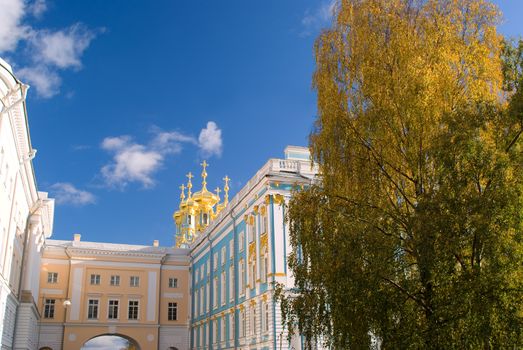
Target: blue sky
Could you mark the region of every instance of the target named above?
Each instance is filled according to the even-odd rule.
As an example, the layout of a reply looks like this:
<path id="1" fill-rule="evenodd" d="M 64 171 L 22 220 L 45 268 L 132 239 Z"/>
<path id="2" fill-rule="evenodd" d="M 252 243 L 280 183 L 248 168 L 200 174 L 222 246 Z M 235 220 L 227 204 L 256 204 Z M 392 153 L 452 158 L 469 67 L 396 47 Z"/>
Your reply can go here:
<path id="1" fill-rule="evenodd" d="M 231 194 L 235 193 L 271 157 L 281 157 L 286 144 L 305 145 L 315 117 L 315 95 L 311 88 L 311 77 L 314 69 L 313 42 L 320 29 L 328 24 L 330 1 L 314 0 L 224 1 L 104 1 L 0 0 L 0 37 L 0 56 L 10 63 L 19 77 L 31 85 L 27 105 L 33 146 L 38 150 L 34 163 L 40 191 L 49 191 L 57 200 L 53 239 L 71 239 L 74 233 L 81 233 L 83 240 L 147 244 L 158 238 L 162 245 L 172 245 L 174 229 L 172 214 L 178 204 L 179 188 L 189 170 L 199 176 L 201 160 L 208 159 L 209 189 L 220 185 L 225 174 L 232 178 Z M 518 0 L 499 1 L 506 18 L 500 29 L 505 35 L 516 36 L 523 33 L 523 2 Z M 200 179 L 197 175 L 194 188 L 199 188 Z"/>

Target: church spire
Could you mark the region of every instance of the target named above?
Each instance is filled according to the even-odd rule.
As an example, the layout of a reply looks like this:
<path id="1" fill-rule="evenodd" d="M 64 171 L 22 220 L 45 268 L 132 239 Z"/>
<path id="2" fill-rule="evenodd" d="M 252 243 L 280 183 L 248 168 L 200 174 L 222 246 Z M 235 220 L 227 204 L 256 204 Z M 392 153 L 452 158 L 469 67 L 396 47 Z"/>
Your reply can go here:
<path id="1" fill-rule="evenodd" d="M 223 179 L 225 183 L 224 188 L 224 206 L 227 205 L 228 201 L 228 194 L 230 187 L 229 189 L 229 184 L 230 178 L 227 176 L 226 175 Z"/>
<path id="2" fill-rule="evenodd" d="M 192 190 L 192 178 L 194 177 L 190 171 L 186 176 L 188 179 L 187 189 L 188 191 L 188 199 L 190 199 L 192 195 L 191 188 Z"/>
<path id="3" fill-rule="evenodd" d="M 207 185 L 206 179 L 207 177 L 206 166 L 207 168 L 208 164 L 204 159 L 203 163 L 199 164 L 201 165 L 203 169 L 201 174 L 202 178 L 202 192 L 207 191 L 206 185 Z"/>

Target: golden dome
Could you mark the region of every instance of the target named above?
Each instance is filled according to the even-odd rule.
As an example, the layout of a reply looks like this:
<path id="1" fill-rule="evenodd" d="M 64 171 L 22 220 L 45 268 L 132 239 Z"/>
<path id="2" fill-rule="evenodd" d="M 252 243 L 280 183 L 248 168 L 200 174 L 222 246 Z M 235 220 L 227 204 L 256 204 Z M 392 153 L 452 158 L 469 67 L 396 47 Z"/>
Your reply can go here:
<path id="1" fill-rule="evenodd" d="M 207 170 L 208 163 L 204 160 L 202 164 L 203 170 L 201 174 L 202 178 L 202 186 L 201 190 L 194 193 L 191 192 L 193 175 L 189 172 L 187 175 L 188 180 L 187 185 L 180 186 L 181 191 L 179 209 L 173 213 L 173 218 L 176 224 L 176 247 L 187 247 L 211 222 L 217 215 L 228 204 L 228 192 L 229 188 L 228 184 L 229 178 L 225 176 L 224 197 L 224 202 L 220 204 L 220 190 L 218 187 L 215 193 L 208 191 L 206 186 Z M 187 199 L 185 196 L 185 189 L 187 189 Z"/>

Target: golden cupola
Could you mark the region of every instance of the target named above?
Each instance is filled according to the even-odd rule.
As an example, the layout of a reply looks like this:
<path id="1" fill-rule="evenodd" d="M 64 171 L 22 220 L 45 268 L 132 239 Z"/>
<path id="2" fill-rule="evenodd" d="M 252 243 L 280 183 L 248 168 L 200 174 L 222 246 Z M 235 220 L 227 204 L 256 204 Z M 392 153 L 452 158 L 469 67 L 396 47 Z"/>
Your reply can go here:
<path id="1" fill-rule="evenodd" d="M 176 227 L 176 247 L 187 247 L 211 222 L 216 216 L 228 203 L 228 194 L 229 188 L 228 184 L 229 178 L 225 176 L 224 197 L 224 202 L 220 203 L 220 188 L 216 189 L 215 193 L 208 191 L 207 186 L 207 171 L 208 163 L 205 160 L 201 165 L 203 169 L 201 174 L 202 178 L 202 189 L 192 194 L 192 180 L 193 176 L 190 172 L 187 176 L 188 180 L 187 185 L 180 186 L 181 191 L 179 209 L 173 215 Z M 185 197 L 185 189 L 187 189 L 187 197 Z"/>

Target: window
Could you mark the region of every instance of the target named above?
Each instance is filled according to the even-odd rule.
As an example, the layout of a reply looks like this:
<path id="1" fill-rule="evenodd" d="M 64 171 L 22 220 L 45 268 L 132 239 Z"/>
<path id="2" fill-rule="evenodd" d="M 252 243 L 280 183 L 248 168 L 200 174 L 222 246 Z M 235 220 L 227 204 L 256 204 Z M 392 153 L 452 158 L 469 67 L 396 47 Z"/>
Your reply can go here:
<path id="1" fill-rule="evenodd" d="M 223 246 L 221 249 L 221 263 L 223 266 L 226 262 L 226 246 Z"/>
<path id="2" fill-rule="evenodd" d="M 173 302 L 169 302 L 168 305 L 168 320 L 171 321 L 176 321 L 177 319 L 177 303 Z"/>
<path id="3" fill-rule="evenodd" d="M 266 283 L 267 281 L 268 262 L 268 255 L 265 251 L 265 253 L 262 257 L 261 266 L 261 274 L 260 278 L 262 283 Z"/>
<path id="4" fill-rule="evenodd" d="M 219 288 L 218 277 L 215 277 L 214 280 L 214 288 L 213 292 L 214 292 L 213 304 L 214 308 L 217 308 L 218 306 L 218 290 Z"/>
<path id="5" fill-rule="evenodd" d="M 213 269 L 216 270 L 218 266 L 218 254 L 217 252 L 213 254 L 213 267 L 214 265 Z"/>
<path id="6" fill-rule="evenodd" d="M 235 326 L 234 321 L 234 313 L 231 313 L 229 317 L 229 339 L 234 339 L 234 330 Z"/>
<path id="7" fill-rule="evenodd" d="M 207 281 L 206 286 L 206 303 L 205 310 L 208 311 L 210 310 L 210 305 L 211 301 L 210 296 L 210 281 Z"/>
<path id="8" fill-rule="evenodd" d="M 225 341 L 226 337 L 225 339 L 226 322 L 226 317 L 225 315 L 220 319 L 222 320 L 221 324 L 220 333 L 220 341 Z"/>
<path id="9" fill-rule="evenodd" d="M 260 234 L 263 234 L 267 232 L 268 222 L 268 218 L 266 213 L 262 215 L 261 220 L 261 227 Z"/>
<path id="10" fill-rule="evenodd" d="M 234 297 L 234 266 L 231 264 L 229 268 L 229 293 L 230 301 L 233 301 Z"/>
<path id="11" fill-rule="evenodd" d="M 55 308 L 55 299 L 45 299 L 44 304 L 44 318 L 50 319 L 54 318 Z"/>
<path id="12" fill-rule="evenodd" d="M 243 259 L 240 259 L 239 266 L 240 264 L 240 273 L 238 281 L 239 283 L 240 294 L 243 295 L 245 292 L 245 264 Z"/>
<path id="13" fill-rule="evenodd" d="M 251 243 L 254 241 L 255 233 L 255 222 L 254 224 L 255 219 L 252 215 L 249 219 L 249 222 L 247 226 L 248 228 L 248 242 Z"/>
<path id="14" fill-rule="evenodd" d="M 200 290 L 200 310 L 201 310 L 200 314 L 204 313 L 205 312 L 204 303 L 204 291 L 203 286 Z"/>
<path id="15" fill-rule="evenodd" d="M 139 310 L 139 301 L 135 300 L 129 300 L 128 305 L 128 319 L 131 320 L 138 320 Z"/>
<path id="16" fill-rule="evenodd" d="M 196 309 L 195 311 L 197 316 L 201 315 L 202 312 L 201 307 L 202 306 L 200 302 L 200 290 L 198 289 L 197 289 L 195 294 L 194 292 L 194 301 L 196 305 Z"/>
<path id="17" fill-rule="evenodd" d="M 249 334 L 256 335 L 256 310 L 255 306 L 252 306 L 251 309 L 251 323 L 250 328 L 251 326 L 250 332 L 251 333 Z"/>
<path id="18" fill-rule="evenodd" d="M 232 259 L 234 255 L 234 241 L 232 238 L 229 242 L 229 257 Z"/>
<path id="19" fill-rule="evenodd" d="M 203 213 L 203 223 L 204 225 L 208 225 L 209 221 L 208 220 L 208 215 L 207 213 Z"/>
<path id="20" fill-rule="evenodd" d="M 176 278 L 169 278 L 169 288 L 177 288 L 178 286 L 178 279 Z"/>
<path id="21" fill-rule="evenodd" d="M 187 217 L 187 223 L 190 227 L 192 221 L 192 217 L 193 216 L 189 215 Z"/>
<path id="22" fill-rule="evenodd" d="M 90 277 L 90 284 L 93 285 L 99 285 L 100 283 L 100 275 L 98 274 L 91 274 Z"/>
<path id="23" fill-rule="evenodd" d="M 226 275 L 225 271 L 222 271 L 221 276 L 221 304 L 224 305 L 225 305 L 226 299 Z"/>
<path id="24" fill-rule="evenodd" d="M 218 341 L 218 321 L 216 318 L 213 323 L 213 343 L 219 342 Z"/>
<path id="25" fill-rule="evenodd" d="M 98 317 L 99 304 L 99 300 L 95 299 L 89 299 L 88 302 L 88 309 L 87 318 L 90 319 L 97 319 Z"/>
<path id="26" fill-rule="evenodd" d="M 254 261 L 251 266 L 251 281 L 250 286 L 253 290 L 255 288 L 256 284 L 256 265 Z"/>
<path id="27" fill-rule="evenodd" d="M 118 319 L 118 312 L 119 300 L 109 300 L 108 315 L 108 319 Z"/>
<path id="28" fill-rule="evenodd" d="M 120 276 L 118 275 L 112 275 L 110 279 L 110 285 L 113 286 L 119 286 L 120 282 Z"/>
<path id="29" fill-rule="evenodd" d="M 198 289 L 195 294 L 196 311 L 196 315 L 201 315 L 201 308 L 202 306 L 200 300 L 200 290 Z"/>
<path id="30" fill-rule="evenodd" d="M 58 282 L 58 273 L 56 272 L 48 272 L 47 282 L 50 283 L 54 284 Z"/>
<path id="31" fill-rule="evenodd" d="M 263 328 L 264 332 L 268 332 L 269 330 L 269 304 L 270 303 L 266 302 L 264 304 L 264 309 L 265 310 L 261 311 L 265 313 L 264 319 L 264 323 Z"/>
<path id="32" fill-rule="evenodd" d="M 139 276 L 131 276 L 130 279 L 130 286 L 133 287 L 138 287 L 139 285 Z"/>
<path id="33" fill-rule="evenodd" d="M 244 237 L 244 232 L 242 232 L 244 231 L 240 232 L 239 237 L 239 250 L 241 253 L 244 249 L 245 244 Z"/>
<path id="34" fill-rule="evenodd" d="M 242 309 L 240 313 L 240 337 L 245 337 L 246 335 L 246 320 L 245 309 Z"/>

